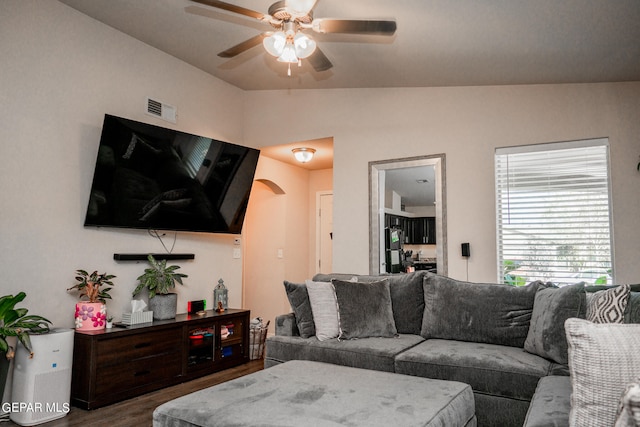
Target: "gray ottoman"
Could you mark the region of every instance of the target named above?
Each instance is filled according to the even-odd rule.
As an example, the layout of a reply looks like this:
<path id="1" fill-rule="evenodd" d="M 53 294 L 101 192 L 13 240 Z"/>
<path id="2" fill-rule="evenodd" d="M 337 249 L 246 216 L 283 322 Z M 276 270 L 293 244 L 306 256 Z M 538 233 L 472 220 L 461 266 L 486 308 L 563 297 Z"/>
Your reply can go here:
<path id="1" fill-rule="evenodd" d="M 175 399 L 160 406 L 153 412 L 153 427 L 210 426 L 337 426 L 341 425 L 358 426 L 439 426 L 443 427 L 476 426 L 474 397 L 469 385 L 457 382 L 430 379 L 308 361 L 291 361 Z"/>

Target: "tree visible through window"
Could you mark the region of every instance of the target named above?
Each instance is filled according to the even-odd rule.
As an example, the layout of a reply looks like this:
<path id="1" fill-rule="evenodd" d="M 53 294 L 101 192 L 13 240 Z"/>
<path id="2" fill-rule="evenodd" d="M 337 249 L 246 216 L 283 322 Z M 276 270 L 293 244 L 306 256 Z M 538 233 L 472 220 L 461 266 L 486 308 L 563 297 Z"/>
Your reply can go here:
<path id="1" fill-rule="evenodd" d="M 495 158 L 498 265 L 499 281 L 519 286 L 534 280 L 552 281 L 560 286 L 583 281 L 589 284 L 611 284 L 613 279 L 611 244 L 608 144 L 607 139 L 588 140 L 514 147 L 496 149 Z"/>

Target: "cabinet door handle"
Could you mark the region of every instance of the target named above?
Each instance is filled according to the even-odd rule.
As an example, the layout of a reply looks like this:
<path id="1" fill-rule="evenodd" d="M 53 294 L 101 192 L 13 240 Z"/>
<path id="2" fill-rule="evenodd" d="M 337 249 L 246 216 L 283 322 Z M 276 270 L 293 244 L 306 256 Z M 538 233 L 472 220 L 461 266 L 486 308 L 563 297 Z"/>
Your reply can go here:
<path id="1" fill-rule="evenodd" d="M 145 375 L 147 375 L 152 371 L 146 370 L 142 370 L 144 371 L 139 371 L 134 373 L 134 376 L 137 377 Z"/>
<path id="2" fill-rule="evenodd" d="M 148 347 L 152 344 L 149 342 L 145 342 L 143 343 L 139 343 L 133 346 L 137 349 L 140 348 Z"/>

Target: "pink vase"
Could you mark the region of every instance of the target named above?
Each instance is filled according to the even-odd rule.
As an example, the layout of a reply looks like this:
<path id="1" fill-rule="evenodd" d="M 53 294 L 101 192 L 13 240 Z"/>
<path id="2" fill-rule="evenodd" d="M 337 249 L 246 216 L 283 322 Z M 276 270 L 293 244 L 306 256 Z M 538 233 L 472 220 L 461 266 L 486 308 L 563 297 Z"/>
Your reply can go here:
<path id="1" fill-rule="evenodd" d="M 75 324 L 76 330 L 82 330 L 86 331 L 91 330 L 100 330 L 105 328 L 107 320 L 106 319 L 107 315 L 106 306 L 102 303 L 80 302 L 76 303 L 75 318 Z"/>

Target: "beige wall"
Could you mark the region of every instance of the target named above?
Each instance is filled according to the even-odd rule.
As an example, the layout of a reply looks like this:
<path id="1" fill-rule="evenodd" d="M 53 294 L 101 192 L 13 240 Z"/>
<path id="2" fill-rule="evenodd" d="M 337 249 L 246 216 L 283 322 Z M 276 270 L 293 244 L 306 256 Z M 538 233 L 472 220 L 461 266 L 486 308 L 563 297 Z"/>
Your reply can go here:
<path id="1" fill-rule="evenodd" d="M 146 264 L 113 261 L 113 252 L 164 252 L 162 245 L 145 232 L 110 229 L 82 228 L 104 114 L 108 113 L 242 144 L 243 130 L 241 124 L 243 92 L 55 1 L 3 0 L 0 4 L 0 127 L 1 131 L 0 152 L 0 241 L 2 245 L 0 295 L 26 290 L 27 298 L 21 306 L 29 308 L 31 313 L 47 316 L 57 327 L 72 327 L 75 297 L 65 291 L 74 283 L 74 271 L 79 268 L 104 271 L 117 275 L 108 308 L 117 317 L 127 306 L 136 283 Z M 220 276 L 230 289 L 230 304 L 241 306 L 242 260 L 232 259 L 233 236 L 179 233 L 174 251 L 196 253 L 195 261 L 176 262 L 189 277 L 178 291 L 179 311 L 186 312 L 186 300 L 207 298 L 211 304 L 212 290 Z M 178 123 L 173 125 L 144 114 L 147 95 L 178 107 Z M 167 246 L 172 245 L 173 233 L 167 233 Z"/>
<path id="2" fill-rule="evenodd" d="M 615 264 L 616 277 L 619 282 L 637 282 L 640 275 L 640 228 L 636 226 L 640 211 L 640 174 L 636 169 L 640 148 L 640 82 L 633 83 L 437 88 L 315 90 L 282 92 L 248 92 L 245 113 L 245 142 L 250 143 L 258 140 L 267 145 L 289 141 L 311 139 L 330 134 L 334 139 L 334 271 L 368 272 L 368 161 L 446 153 L 449 276 L 466 279 L 466 260 L 460 256 L 460 243 L 470 241 L 473 255 L 469 260 L 469 280 L 496 281 L 496 258 L 493 156 L 496 147 L 600 137 L 608 137 L 611 147 Z M 305 109 L 306 115 L 266 134 L 262 131 L 278 119 L 277 114 L 261 107 L 274 100 L 286 103 L 291 110 Z"/>
<path id="3" fill-rule="evenodd" d="M 244 245 L 244 307 L 250 309 L 253 317 L 257 316 L 272 320 L 279 314 L 290 311 L 290 307 L 283 288 L 283 281 L 302 282 L 313 275 L 313 259 L 315 255 L 315 197 L 316 191 L 331 189 L 331 171 L 308 171 L 261 155 L 256 174 L 243 231 Z"/>

